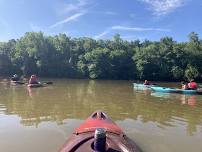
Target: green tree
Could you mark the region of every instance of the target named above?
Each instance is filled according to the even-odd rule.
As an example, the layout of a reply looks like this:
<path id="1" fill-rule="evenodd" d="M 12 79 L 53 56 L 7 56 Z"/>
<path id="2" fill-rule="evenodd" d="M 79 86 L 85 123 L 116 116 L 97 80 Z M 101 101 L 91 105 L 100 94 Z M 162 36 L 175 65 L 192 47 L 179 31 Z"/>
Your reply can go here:
<path id="1" fill-rule="evenodd" d="M 123 50 L 115 50 L 110 52 L 110 57 L 111 71 L 110 78 L 115 79 L 134 79 L 135 77 L 135 64 L 132 59 L 132 56 L 125 51 Z"/>
<path id="2" fill-rule="evenodd" d="M 172 80 L 172 75 L 171 71 L 173 65 L 174 67 L 175 61 L 173 60 L 175 56 L 175 54 L 173 52 L 173 48 L 176 42 L 174 42 L 172 38 L 168 37 L 165 37 L 161 39 L 159 45 L 159 65 L 160 69 L 159 74 L 161 79 L 168 80 Z"/>
<path id="3" fill-rule="evenodd" d="M 8 42 L 0 43 L 0 75 L 10 75 L 18 71 L 15 68 L 14 64 L 12 62 L 12 56 L 14 51 L 15 53 L 15 47 L 16 41 L 14 40 L 9 40 Z"/>
<path id="4" fill-rule="evenodd" d="M 193 65 L 188 65 L 185 71 L 185 77 L 189 80 L 194 79 L 192 78 L 197 78 L 199 75 L 199 73 L 196 67 L 192 66 Z"/>
<path id="5" fill-rule="evenodd" d="M 182 42 L 178 43 L 170 37 L 161 38 L 160 41 L 152 41 L 146 40 L 142 42 L 138 40 L 128 41 L 123 40 L 119 34 L 115 34 L 112 40 L 96 40 L 87 37 L 75 38 L 71 38 L 64 34 L 60 34 L 53 36 L 46 36 L 41 32 L 28 32 L 18 40 L 13 39 L 6 42 L 0 42 L 0 75 L 9 75 L 15 73 L 21 73 L 25 75 L 29 75 L 35 73 L 43 76 L 77 78 L 116 79 L 133 79 L 137 78 L 142 79 L 165 80 L 181 79 L 184 77 L 189 78 L 196 78 L 201 79 L 200 75 L 202 75 L 202 41 L 199 37 L 198 34 L 193 32 L 189 34 L 189 42 Z"/>
<path id="6" fill-rule="evenodd" d="M 143 79 L 151 79 L 155 80 L 159 79 L 159 62 L 158 64 L 159 58 L 159 49 L 157 45 L 152 44 L 144 48 L 136 49 L 136 53 L 133 57 L 134 60 L 136 64 L 136 66 L 138 73 L 138 78 Z"/>
<path id="7" fill-rule="evenodd" d="M 87 65 L 89 73 L 89 77 L 94 79 L 99 78 L 108 78 L 109 73 L 110 75 L 110 70 L 109 55 L 109 51 L 110 50 L 106 49 L 97 48 L 90 52 L 88 52 L 84 55 Z"/>
<path id="8" fill-rule="evenodd" d="M 30 75 L 34 73 L 38 73 L 38 69 L 42 68 L 44 65 L 48 64 L 48 58 L 47 56 L 48 52 L 48 48 L 44 37 L 42 32 L 34 33 L 36 32 L 28 32 L 16 43 L 16 51 L 14 56 L 15 60 L 14 62 L 17 64 L 19 64 L 24 75 Z M 37 64 L 38 63 L 40 64 Z"/>
<path id="9" fill-rule="evenodd" d="M 177 66 L 173 66 L 171 70 L 172 74 L 175 80 L 176 78 L 178 80 L 183 78 L 184 74 L 184 70 L 181 68 Z"/>

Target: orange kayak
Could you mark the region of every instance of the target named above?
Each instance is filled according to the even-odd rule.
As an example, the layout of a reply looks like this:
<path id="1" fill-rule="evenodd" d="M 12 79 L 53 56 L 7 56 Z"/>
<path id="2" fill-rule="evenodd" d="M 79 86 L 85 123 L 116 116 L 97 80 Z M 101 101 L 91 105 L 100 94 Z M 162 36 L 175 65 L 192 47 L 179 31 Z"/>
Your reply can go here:
<path id="1" fill-rule="evenodd" d="M 77 128 L 73 133 L 67 140 L 63 146 L 59 151 L 60 152 L 91 152 L 95 151 L 100 152 L 141 152 L 141 151 L 138 147 L 135 142 L 134 142 L 125 135 L 121 128 L 114 123 L 104 112 L 100 111 L 96 111 Z"/>

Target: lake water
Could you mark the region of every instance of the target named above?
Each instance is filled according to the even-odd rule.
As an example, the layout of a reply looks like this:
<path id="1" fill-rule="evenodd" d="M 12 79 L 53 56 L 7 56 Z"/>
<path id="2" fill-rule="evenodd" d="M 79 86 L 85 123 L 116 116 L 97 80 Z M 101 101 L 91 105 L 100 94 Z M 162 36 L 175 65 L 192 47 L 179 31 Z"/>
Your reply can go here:
<path id="1" fill-rule="evenodd" d="M 132 81 L 91 80 L 77 80 L 53 79 L 54 84 L 46 87 L 40 88 L 29 89 L 25 86 L 12 86 L 8 83 L 1 81 L 0 86 L 0 152 L 56 152 L 62 145 L 75 128 L 93 112 L 98 109 L 105 111 L 120 127 L 122 127 L 126 134 L 138 144 L 144 152 L 202 152 L 202 96 L 198 95 L 165 94 L 152 92 L 148 90 L 136 90 L 133 88 Z M 179 87 L 181 84 L 171 83 L 157 83 L 162 86 Z"/>

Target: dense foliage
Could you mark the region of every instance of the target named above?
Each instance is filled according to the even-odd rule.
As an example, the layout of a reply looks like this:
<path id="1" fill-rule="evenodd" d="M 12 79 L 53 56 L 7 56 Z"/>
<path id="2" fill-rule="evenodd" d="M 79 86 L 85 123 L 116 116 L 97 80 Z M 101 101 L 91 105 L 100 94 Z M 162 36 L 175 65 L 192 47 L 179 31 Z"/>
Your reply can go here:
<path id="1" fill-rule="evenodd" d="M 95 40 L 91 38 L 72 38 L 68 37 L 64 34 L 60 34 L 55 36 L 46 36 L 41 32 L 29 32 L 19 39 L 0 43 L 0 75 L 9 75 L 16 73 L 28 76 L 34 73 L 41 76 L 50 77 L 84 78 L 101 79 L 138 79 L 161 80 L 175 80 L 196 78 L 197 80 L 202 79 L 202 41 L 199 39 L 198 34 L 193 32 L 189 34 L 189 41 L 178 43 L 169 37 L 162 38 L 159 42 L 155 42 L 146 40 L 142 42 L 138 40 L 130 41 L 126 41 L 122 40 L 119 34 L 115 35 L 112 40 Z"/>

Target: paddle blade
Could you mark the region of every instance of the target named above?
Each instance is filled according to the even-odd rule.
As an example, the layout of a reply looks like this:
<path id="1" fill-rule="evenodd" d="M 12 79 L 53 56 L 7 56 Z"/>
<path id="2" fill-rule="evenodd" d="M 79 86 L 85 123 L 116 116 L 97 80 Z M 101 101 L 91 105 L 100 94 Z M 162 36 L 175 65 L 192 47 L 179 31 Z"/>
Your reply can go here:
<path id="1" fill-rule="evenodd" d="M 53 82 L 45 82 L 45 84 L 53 84 Z"/>

